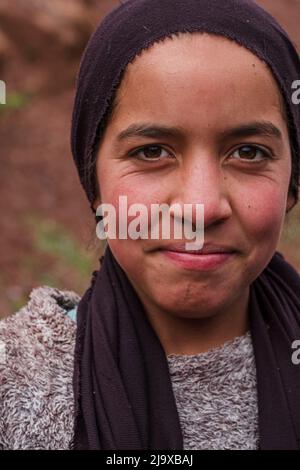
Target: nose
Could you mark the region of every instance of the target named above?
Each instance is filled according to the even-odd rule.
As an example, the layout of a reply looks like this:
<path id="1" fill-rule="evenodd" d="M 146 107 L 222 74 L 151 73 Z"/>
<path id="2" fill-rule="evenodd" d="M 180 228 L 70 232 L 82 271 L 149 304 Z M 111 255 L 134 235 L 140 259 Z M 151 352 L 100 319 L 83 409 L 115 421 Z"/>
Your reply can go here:
<path id="1" fill-rule="evenodd" d="M 192 220 L 190 221 L 195 227 L 196 223 L 196 204 L 204 204 L 204 230 L 211 226 L 218 225 L 230 218 L 232 214 L 232 210 L 230 198 L 230 190 L 229 183 L 219 160 L 213 157 L 209 154 L 203 155 L 199 155 L 188 164 L 183 164 L 179 170 L 179 177 L 180 183 L 177 184 L 173 194 L 176 195 L 172 203 L 179 203 L 182 207 L 185 204 L 192 204 Z"/>

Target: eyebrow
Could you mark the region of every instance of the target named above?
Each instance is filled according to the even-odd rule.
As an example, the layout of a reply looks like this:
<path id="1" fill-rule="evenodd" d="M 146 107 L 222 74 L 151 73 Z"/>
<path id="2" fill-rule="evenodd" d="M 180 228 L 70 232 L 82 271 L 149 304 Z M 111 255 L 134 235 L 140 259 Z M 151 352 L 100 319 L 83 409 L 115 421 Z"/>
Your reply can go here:
<path id="1" fill-rule="evenodd" d="M 184 134 L 184 130 L 181 128 L 158 125 L 150 123 L 134 123 L 117 135 L 117 141 L 120 142 L 128 138 L 138 137 L 159 138 L 182 138 Z M 266 121 L 255 121 L 222 131 L 220 134 L 223 138 L 232 138 L 249 137 L 259 135 L 273 138 L 282 139 L 282 133 L 273 123 Z"/>

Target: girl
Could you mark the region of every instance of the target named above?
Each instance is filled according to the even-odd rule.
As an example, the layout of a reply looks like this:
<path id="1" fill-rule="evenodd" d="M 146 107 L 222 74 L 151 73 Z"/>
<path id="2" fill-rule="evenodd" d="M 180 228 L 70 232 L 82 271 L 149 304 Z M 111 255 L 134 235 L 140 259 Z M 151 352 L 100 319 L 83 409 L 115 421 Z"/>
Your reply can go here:
<path id="1" fill-rule="evenodd" d="M 74 293 L 45 287 L 34 289 L 26 306 L 1 324 L 2 357 L 0 414 L 0 441 L 2 448 L 95 449 L 298 449 L 300 445 L 300 367 L 292 361 L 294 340 L 300 339 L 300 277 L 276 249 L 283 227 L 285 215 L 298 201 L 299 169 L 300 112 L 293 99 L 293 85 L 300 76 L 299 57 L 290 39 L 274 19 L 250 0 L 128 0 L 107 16 L 90 39 L 82 60 L 78 77 L 72 125 L 72 151 L 82 184 L 95 214 L 100 203 L 111 204 L 120 216 L 119 196 L 127 196 L 128 205 L 139 203 L 150 210 L 151 204 L 204 204 L 204 247 L 192 252 L 186 249 L 185 240 L 109 238 L 99 271 L 94 271 L 90 287 L 81 299 Z M 189 222 L 196 223 L 196 212 L 192 210 Z"/>

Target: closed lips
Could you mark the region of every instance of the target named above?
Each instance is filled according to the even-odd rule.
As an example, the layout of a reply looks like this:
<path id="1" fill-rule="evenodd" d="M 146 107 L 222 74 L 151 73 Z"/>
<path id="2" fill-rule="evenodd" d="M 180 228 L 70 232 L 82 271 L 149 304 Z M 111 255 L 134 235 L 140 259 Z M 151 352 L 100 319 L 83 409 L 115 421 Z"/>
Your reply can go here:
<path id="1" fill-rule="evenodd" d="M 185 244 L 171 244 L 173 245 L 168 245 L 160 248 L 161 250 L 170 251 L 181 253 L 191 254 L 204 255 L 213 254 L 228 253 L 232 253 L 236 251 L 234 248 L 226 246 L 209 244 L 204 244 L 204 245 L 201 249 L 197 250 L 192 250 L 186 249 Z"/>

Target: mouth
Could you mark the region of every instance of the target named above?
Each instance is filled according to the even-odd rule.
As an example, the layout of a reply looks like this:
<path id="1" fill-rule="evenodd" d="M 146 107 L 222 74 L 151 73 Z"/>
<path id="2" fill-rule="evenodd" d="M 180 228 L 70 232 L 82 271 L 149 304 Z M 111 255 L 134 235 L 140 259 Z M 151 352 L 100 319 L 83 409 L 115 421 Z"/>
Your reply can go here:
<path id="1" fill-rule="evenodd" d="M 179 243 L 181 244 L 170 244 L 159 248 L 159 252 L 169 260 L 182 268 L 189 270 L 206 271 L 215 270 L 234 258 L 238 251 L 232 247 L 228 246 L 206 243 L 200 250 L 186 250 L 185 244 Z"/>
<path id="2" fill-rule="evenodd" d="M 186 244 L 182 243 L 178 244 L 170 244 L 159 248 L 160 250 L 180 253 L 184 253 L 202 255 L 214 254 L 233 253 L 237 251 L 236 249 L 230 246 L 221 245 L 210 243 L 205 243 L 202 248 L 194 250 L 190 250 L 186 248 Z"/>

